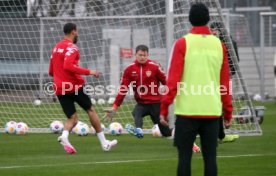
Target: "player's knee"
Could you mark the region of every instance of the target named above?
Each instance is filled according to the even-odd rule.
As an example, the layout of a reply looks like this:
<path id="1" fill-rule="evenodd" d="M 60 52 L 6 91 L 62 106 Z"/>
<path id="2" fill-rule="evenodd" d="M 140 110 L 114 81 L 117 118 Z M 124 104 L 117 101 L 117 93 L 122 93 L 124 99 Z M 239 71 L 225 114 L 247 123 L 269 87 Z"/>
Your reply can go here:
<path id="1" fill-rule="evenodd" d="M 93 108 L 95 107 L 89 107 L 91 108 L 87 109 L 87 113 L 96 113 L 95 109 Z"/>

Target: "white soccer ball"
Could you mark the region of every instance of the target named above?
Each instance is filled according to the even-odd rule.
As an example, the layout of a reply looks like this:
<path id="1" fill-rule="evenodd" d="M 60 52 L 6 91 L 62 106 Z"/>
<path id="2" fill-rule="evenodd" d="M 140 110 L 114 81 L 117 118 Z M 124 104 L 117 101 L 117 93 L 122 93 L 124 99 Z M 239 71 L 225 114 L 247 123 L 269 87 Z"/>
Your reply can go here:
<path id="1" fill-rule="evenodd" d="M 109 127 L 109 131 L 111 135 L 121 135 L 123 131 L 123 128 L 121 124 L 117 122 L 114 122 L 110 124 Z"/>
<path id="2" fill-rule="evenodd" d="M 156 124 L 155 124 L 152 129 L 152 133 L 153 137 L 162 137 L 162 135 L 160 131 L 159 126 Z"/>
<path id="3" fill-rule="evenodd" d="M 15 133 L 19 135 L 23 135 L 27 133 L 28 132 L 28 128 L 27 124 L 23 122 L 19 122 L 19 124 L 18 122 L 15 129 Z"/>
<path id="4" fill-rule="evenodd" d="M 91 126 L 89 130 L 89 133 L 94 134 L 96 134 L 96 130 Z"/>
<path id="5" fill-rule="evenodd" d="M 115 99 L 114 97 L 110 97 L 108 100 L 108 104 L 112 105 L 114 103 Z"/>
<path id="6" fill-rule="evenodd" d="M 262 99 L 261 95 L 257 94 L 256 93 L 253 97 L 253 100 L 257 101 L 261 101 Z"/>
<path id="7" fill-rule="evenodd" d="M 61 133 L 63 131 L 64 127 L 63 123 L 60 121 L 53 121 L 50 125 L 50 131 L 53 133 Z"/>
<path id="8" fill-rule="evenodd" d="M 89 130 L 90 130 L 88 125 L 85 123 L 78 123 L 74 128 L 75 134 L 77 134 L 79 136 L 87 136 L 89 132 Z"/>
<path id="9" fill-rule="evenodd" d="M 5 132 L 9 134 L 14 134 L 15 132 L 16 127 L 17 123 L 14 121 L 10 121 L 6 123 L 5 126 Z"/>
<path id="10" fill-rule="evenodd" d="M 105 100 L 100 98 L 100 100 L 99 98 L 97 102 L 98 104 L 99 105 L 104 105 L 105 104 Z"/>
<path id="11" fill-rule="evenodd" d="M 80 124 L 85 123 L 81 121 L 78 121 L 76 125 L 73 127 L 72 132 L 72 133 L 76 134 L 76 130 L 77 128 L 76 127 Z"/>
<path id="12" fill-rule="evenodd" d="M 37 106 L 41 105 L 42 101 L 38 99 L 37 98 L 34 102 L 34 105 Z"/>
<path id="13" fill-rule="evenodd" d="M 91 102 L 94 106 L 96 104 L 96 100 L 93 98 L 91 98 Z"/>
<path id="14" fill-rule="evenodd" d="M 105 132 L 106 130 L 106 129 L 105 125 L 101 123 L 102 132 Z"/>

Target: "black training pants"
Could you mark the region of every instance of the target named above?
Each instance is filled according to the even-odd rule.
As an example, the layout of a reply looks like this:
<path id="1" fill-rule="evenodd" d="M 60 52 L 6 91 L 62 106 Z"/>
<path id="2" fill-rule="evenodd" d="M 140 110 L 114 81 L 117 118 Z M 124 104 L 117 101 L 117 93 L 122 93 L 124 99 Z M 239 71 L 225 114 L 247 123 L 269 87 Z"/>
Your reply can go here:
<path id="1" fill-rule="evenodd" d="M 175 123 L 175 134 L 174 145 L 177 147 L 178 151 L 179 162 L 178 163 L 177 176 L 191 176 L 191 169 L 192 147 L 198 133 L 200 135 L 201 149 L 204 161 L 204 176 L 217 176 L 216 150 L 219 125 L 219 118 L 205 119 L 207 118 L 186 118 L 178 116 Z"/>
<path id="2" fill-rule="evenodd" d="M 225 135 L 223 121 L 223 116 L 221 116 L 219 122 L 219 130 L 218 137 L 220 140 L 224 139 Z"/>
<path id="3" fill-rule="evenodd" d="M 171 129 L 168 128 L 170 127 L 165 126 L 160 123 L 160 117 L 159 119 L 160 113 L 160 103 L 148 104 L 142 104 L 138 103 L 135 107 L 132 113 L 133 116 L 135 121 L 135 126 L 138 128 L 142 128 L 143 124 L 143 117 L 150 115 L 151 119 L 154 124 L 158 124 L 162 136 L 166 137 L 171 136 Z"/>

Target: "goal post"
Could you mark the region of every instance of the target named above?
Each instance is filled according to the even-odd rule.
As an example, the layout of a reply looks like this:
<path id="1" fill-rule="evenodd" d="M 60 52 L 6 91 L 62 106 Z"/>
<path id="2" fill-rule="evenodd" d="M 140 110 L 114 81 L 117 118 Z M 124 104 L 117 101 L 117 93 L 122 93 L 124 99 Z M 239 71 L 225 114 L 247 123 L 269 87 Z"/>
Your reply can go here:
<path id="1" fill-rule="evenodd" d="M 3 50 L 0 55 L 0 72 L 1 76 L 0 91 L 0 127 L 3 127 L 5 123 L 11 120 L 18 122 L 22 121 L 28 124 L 32 132 L 49 132 L 48 127 L 53 120 L 65 121 L 66 119 L 59 104 L 51 91 L 51 79 L 48 75 L 48 66 L 52 47 L 63 38 L 62 28 L 65 23 L 72 22 L 77 24 L 79 31 L 79 39 L 78 44 L 81 56 L 80 65 L 87 68 L 100 70 L 104 74 L 98 79 L 86 76 L 86 83 L 94 89 L 100 87 L 105 89 L 99 94 L 91 94 L 91 98 L 97 102 L 93 104 L 101 119 L 104 115 L 103 109 L 112 105 L 107 103 L 110 98 L 114 98 L 116 94 L 110 94 L 105 88 L 110 85 L 117 87 L 124 68 L 134 60 L 134 58 L 120 58 L 120 52 L 121 48 L 135 49 L 137 44 L 145 44 L 149 46 L 150 59 L 157 61 L 167 72 L 167 66 L 171 46 L 174 40 L 186 34 L 191 27 L 188 20 L 188 13 L 191 5 L 196 2 L 203 2 L 209 7 L 211 15 L 211 22 L 216 21 L 224 22 L 223 15 L 218 0 L 178 0 L 160 1 L 112 0 L 103 1 L 98 4 L 90 1 L 72 2 L 67 1 L 62 4 L 52 1 L 39 1 L 33 0 L 28 3 L 28 17 L 22 17 L 12 18 L 8 15 L 0 19 L 0 32 L 3 37 L 0 45 Z M 228 132 L 246 135 L 261 135 L 261 130 L 256 118 L 254 109 L 245 82 L 239 69 L 239 65 L 226 27 L 222 26 L 227 47 L 237 72 L 236 76 L 231 79 L 236 79 L 239 92 L 233 92 L 234 116 L 233 124 Z M 135 124 L 131 113 L 136 103 L 130 90 L 122 105 L 116 114 L 115 121 L 124 124 L 128 123 Z M 150 117 L 144 117 L 144 128 L 147 133 L 153 126 Z M 78 107 L 79 120 L 88 123 L 88 118 L 86 113 Z M 41 105 L 33 104 L 37 97 L 42 101 Z M 52 5 L 59 5 L 60 9 L 53 9 Z M 174 116 L 170 114 L 170 121 L 173 122 Z M 98 102 L 99 99 L 103 99 L 105 103 Z M 106 127 L 109 124 L 103 121 Z"/>

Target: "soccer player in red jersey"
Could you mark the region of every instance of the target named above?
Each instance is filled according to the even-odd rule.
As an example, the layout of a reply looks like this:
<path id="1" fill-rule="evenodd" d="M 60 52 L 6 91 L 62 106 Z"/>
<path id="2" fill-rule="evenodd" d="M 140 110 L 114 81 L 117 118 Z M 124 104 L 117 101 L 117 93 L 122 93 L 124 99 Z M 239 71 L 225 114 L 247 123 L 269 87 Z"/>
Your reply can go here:
<path id="1" fill-rule="evenodd" d="M 49 73 L 53 78 L 54 81 L 56 94 L 63 110 L 67 118 L 62 135 L 58 139 L 61 145 L 63 145 L 64 149 L 67 153 L 72 154 L 76 153 L 75 149 L 70 143 L 68 139 L 69 133 L 78 122 L 78 118 L 76 110 L 74 103 L 76 102 L 80 106 L 86 111 L 89 117 L 90 121 L 92 125 L 95 129 L 103 150 L 108 152 L 113 146 L 117 144 L 117 140 L 111 140 L 113 141 L 106 140 L 104 133 L 102 131 L 101 124 L 97 114 L 95 110 L 92 106 L 89 96 L 85 92 L 84 87 L 85 81 L 81 75 L 92 75 L 97 78 L 101 75 L 97 70 L 91 70 L 84 68 L 80 67 L 78 64 L 80 57 L 79 49 L 76 44 L 78 39 L 78 33 L 77 26 L 72 23 L 68 23 L 64 25 L 63 31 L 65 35 L 64 39 L 57 43 L 53 49 L 49 68 Z"/>

